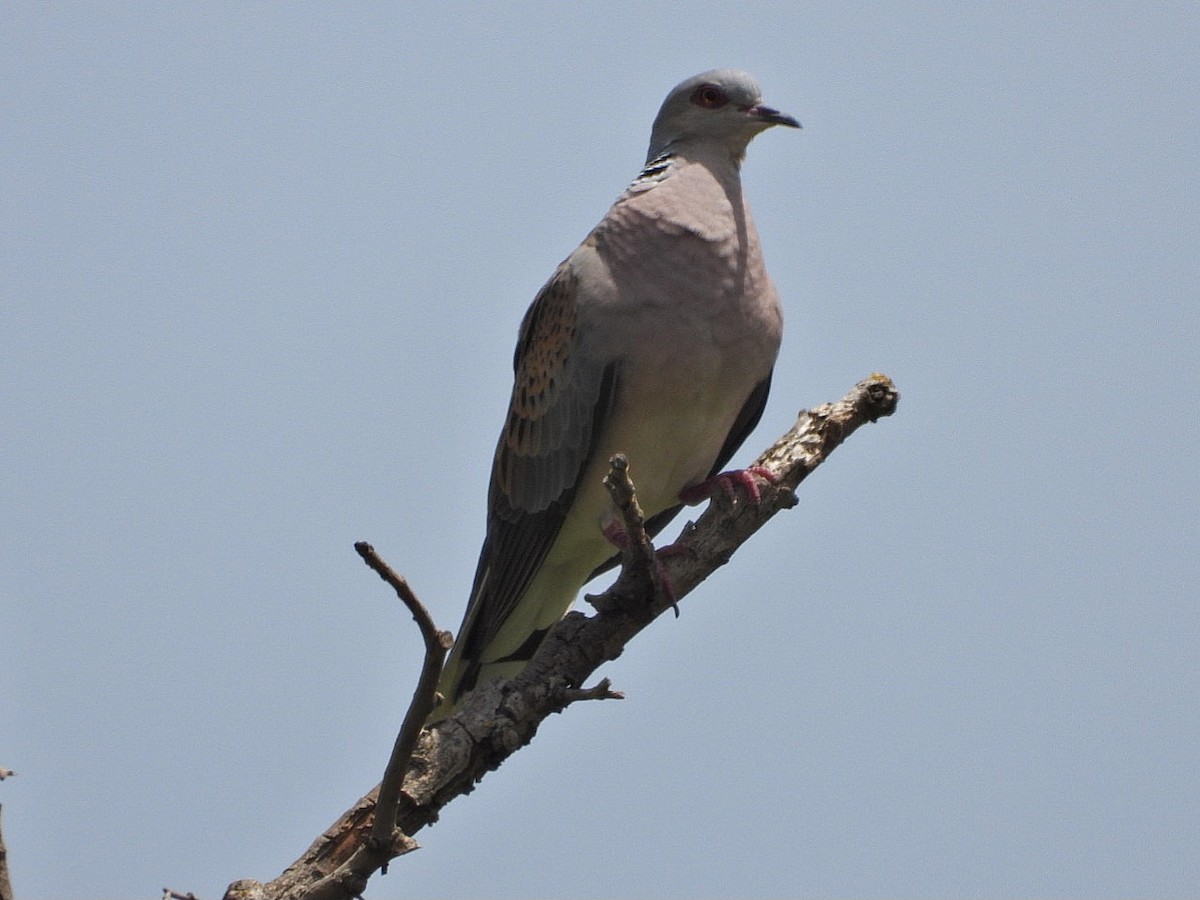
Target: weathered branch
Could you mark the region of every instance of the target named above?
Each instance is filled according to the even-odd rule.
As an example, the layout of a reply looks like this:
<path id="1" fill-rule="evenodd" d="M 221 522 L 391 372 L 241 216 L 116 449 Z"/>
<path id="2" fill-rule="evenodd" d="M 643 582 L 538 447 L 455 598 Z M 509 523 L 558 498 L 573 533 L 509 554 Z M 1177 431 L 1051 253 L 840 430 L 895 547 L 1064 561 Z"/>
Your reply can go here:
<path id="1" fill-rule="evenodd" d="M 543 719 L 578 700 L 613 696 L 606 679 L 592 689 L 579 689 L 602 663 L 618 657 L 629 640 L 731 558 L 734 551 L 780 510 L 796 506 L 795 488 L 861 425 L 894 413 L 899 393 L 888 377 L 876 374 L 857 384 L 843 400 L 801 413 L 794 426 L 752 464 L 773 473 L 776 483 L 760 479 L 760 501 L 732 500 L 719 494 L 694 524 L 689 523 L 671 551 L 656 558 L 674 591 L 653 591 L 653 579 L 644 579 L 640 603 L 607 599 L 611 590 L 595 600 L 596 614 L 570 613 L 553 629 L 525 670 L 513 681 L 486 683 L 472 692 L 456 713 L 421 732 L 404 780 L 395 825 L 407 836 L 436 820 L 442 807 L 459 795 L 469 793 L 483 776 L 532 739 Z M 371 835 L 378 788 L 359 800 L 277 879 L 265 885 L 254 881 L 235 882 L 226 893 L 227 900 L 291 900 L 309 895 L 311 888 L 354 856 Z"/>

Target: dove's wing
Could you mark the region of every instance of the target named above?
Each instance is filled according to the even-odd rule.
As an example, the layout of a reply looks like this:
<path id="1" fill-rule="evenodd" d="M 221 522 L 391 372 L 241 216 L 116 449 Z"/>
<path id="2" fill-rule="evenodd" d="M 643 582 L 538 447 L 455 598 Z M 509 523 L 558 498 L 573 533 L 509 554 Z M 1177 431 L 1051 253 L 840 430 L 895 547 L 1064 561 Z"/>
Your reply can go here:
<path id="1" fill-rule="evenodd" d="M 617 361 L 595 362 L 582 351 L 577 330 L 580 285 L 569 264 L 564 262 L 540 292 L 524 318 L 514 358 L 515 381 L 508 414 L 494 457 L 489 494 L 488 526 L 475 577 L 469 605 L 458 639 L 461 659 L 468 666 L 476 662 L 517 605 L 548 554 L 570 508 L 582 474 L 590 461 L 608 412 L 615 406 L 619 389 Z"/>

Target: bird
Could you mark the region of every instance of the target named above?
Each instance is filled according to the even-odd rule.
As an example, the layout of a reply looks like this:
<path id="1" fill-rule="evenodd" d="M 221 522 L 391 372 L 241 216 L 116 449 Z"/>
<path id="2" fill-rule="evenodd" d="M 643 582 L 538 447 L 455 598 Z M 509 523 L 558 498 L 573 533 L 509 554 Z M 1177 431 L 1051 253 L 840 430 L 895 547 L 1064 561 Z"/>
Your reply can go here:
<path id="1" fill-rule="evenodd" d="M 463 622 L 438 684 L 440 701 L 428 721 L 444 719 L 476 685 L 518 674 L 588 580 L 613 565 L 622 532 L 603 482 L 612 455 L 624 453 L 653 537 L 688 503 L 700 502 L 723 476 L 721 471 L 762 415 L 782 337 L 782 316 L 778 294 L 765 269 L 756 229 L 742 192 L 740 169 L 749 141 L 771 126 L 801 127 L 793 117 L 764 104 L 758 84 L 747 72 L 716 68 L 685 80 L 669 91 L 653 123 L 646 160 L 639 174 L 539 291 L 522 320 L 513 362 L 514 380 L 509 408 L 495 452 L 488 493 L 487 528 Z"/>

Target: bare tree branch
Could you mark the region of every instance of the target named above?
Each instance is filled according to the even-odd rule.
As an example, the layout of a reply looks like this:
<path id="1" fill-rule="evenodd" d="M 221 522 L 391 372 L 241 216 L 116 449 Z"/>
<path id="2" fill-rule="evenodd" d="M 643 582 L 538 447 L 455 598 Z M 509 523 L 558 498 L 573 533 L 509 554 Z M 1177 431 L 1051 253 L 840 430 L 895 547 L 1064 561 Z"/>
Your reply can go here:
<path id="1" fill-rule="evenodd" d="M 613 591 L 628 591 L 633 580 L 622 575 L 611 589 L 593 600 L 596 614 L 569 613 L 550 633 L 524 671 L 511 681 L 486 683 L 470 693 L 457 713 L 420 732 L 404 781 L 394 822 L 404 835 L 411 835 L 437 819 L 440 809 L 460 794 L 469 793 L 480 779 L 531 740 L 542 720 L 578 700 L 617 696 L 605 679 L 589 690 L 580 688 L 601 664 L 618 656 L 630 639 L 729 560 L 735 550 L 780 510 L 796 506 L 795 488 L 860 426 L 894 413 L 899 396 L 890 378 L 876 374 L 858 383 L 841 401 L 801 412 L 794 426 L 752 464 L 771 473 L 774 480 L 760 478 L 760 500 L 734 499 L 717 492 L 705 513 L 686 526 L 676 543 L 653 559 L 642 552 L 624 554 L 623 569 L 629 570 L 637 557 L 667 578 L 673 591 L 654 590 L 654 576 L 641 578 L 635 596 L 614 597 Z M 245 879 L 229 886 L 225 900 L 299 900 L 351 858 L 370 839 L 379 787 L 359 800 L 279 877 L 266 885 Z M 366 883 L 325 880 L 321 897 L 350 898 Z M 609 474 L 617 483 L 628 476 L 617 463 Z"/>

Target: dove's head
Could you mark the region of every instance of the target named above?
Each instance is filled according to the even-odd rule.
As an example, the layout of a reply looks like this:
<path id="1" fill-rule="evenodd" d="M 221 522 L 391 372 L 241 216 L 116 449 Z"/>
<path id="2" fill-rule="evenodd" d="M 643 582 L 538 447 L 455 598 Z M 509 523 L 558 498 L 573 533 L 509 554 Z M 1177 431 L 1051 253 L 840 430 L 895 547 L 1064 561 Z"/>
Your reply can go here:
<path id="1" fill-rule="evenodd" d="M 796 119 L 763 104 L 760 90 L 754 78 L 745 72 L 731 69 L 715 69 L 695 76 L 680 83 L 667 95 L 654 122 L 647 162 L 668 151 L 688 145 L 704 149 L 727 150 L 735 160 L 740 161 L 750 140 L 760 132 L 774 125 L 800 128 Z"/>

